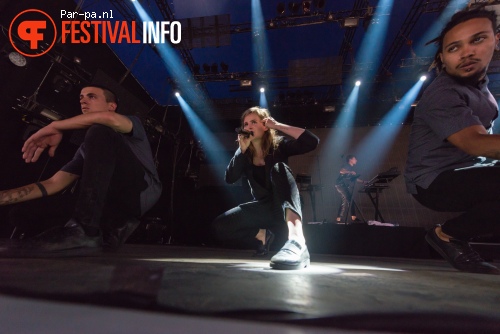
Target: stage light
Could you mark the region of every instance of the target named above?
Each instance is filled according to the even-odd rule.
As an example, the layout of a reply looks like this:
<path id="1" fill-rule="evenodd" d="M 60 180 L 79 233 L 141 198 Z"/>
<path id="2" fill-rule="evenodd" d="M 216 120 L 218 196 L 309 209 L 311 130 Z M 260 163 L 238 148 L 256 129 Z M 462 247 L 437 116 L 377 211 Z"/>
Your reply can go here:
<path id="1" fill-rule="evenodd" d="M 27 62 L 26 58 L 24 56 L 17 52 L 13 51 L 14 52 L 10 52 L 8 55 L 9 60 L 15 65 L 21 67 L 22 67 L 26 66 Z"/>
<path id="2" fill-rule="evenodd" d="M 67 78 L 59 74 L 56 74 L 52 81 L 53 86 L 53 90 L 57 93 L 65 92 L 67 93 L 71 91 L 73 87 L 73 83 Z"/>
<path id="3" fill-rule="evenodd" d="M 424 75 L 423 75 L 420 77 L 420 81 L 424 81 L 428 78 Z"/>
<path id="4" fill-rule="evenodd" d="M 361 81 L 359 80 L 358 79 L 355 83 L 356 86 L 360 86 L 361 85 Z"/>
<path id="5" fill-rule="evenodd" d="M 218 73 L 218 67 L 217 63 L 213 63 L 211 66 L 211 72 L 214 74 Z"/>
<path id="6" fill-rule="evenodd" d="M 260 92 L 259 105 L 262 109 L 263 108 L 267 109 L 269 106 L 266 96 L 265 92 L 265 88 L 262 84 L 259 89 Z"/>
<path id="7" fill-rule="evenodd" d="M 73 62 L 78 65 L 81 65 L 82 61 L 81 58 L 75 56 L 74 58 L 73 56 Z"/>
<path id="8" fill-rule="evenodd" d="M 43 108 L 40 114 L 54 121 L 61 120 L 62 118 L 62 116 L 57 113 L 56 112 L 46 108 Z"/>
<path id="9" fill-rule="evenodd" d="M 203 66 L 204 71 L 206 74 L 210 73 L 210 65 L 209 65 L 206 63 L 204 63 Z"/>
<path id="10" fill-rule="evenodd" d="M 276 6 L 276 10 L 278 14 L 279 15 L 284 15 L 285 13 L 285 3 L 278 3 L 277 8 Z"/>
<path id="11" fill-rule="evenodd" d="M 305 0 L 303 1 L 302 2 L 302 9 L 304 14 L 310 14 L 311 8 L 311 0 Z"/>
<path id="12" fill-rule="evenodd" d="M 294 15 L 298 13 L 299 9 L 299 4 L 294 2 L 290 2 L 288 5 L 290 12 Z"/>
<path id="13" fill-rule="evenodd" d="M 330 12 L 330 14 L 329 12 L 326 18 L 327 21 L 333 21 L 335 18 L 334 14 Z"/>
<path id="14" fill-rule="evenodd" d="M 227 73 L 228 71 L 229 66 L 225 62 L 221 62 L 220 64 L 221 70 L 223 73 Z"/>
<path id="15" fill-rule="evenodd" d="M 179 95 L 181 94 L 177 91 L 175 91 L 174 95 L 177 97 L 181 96 Z"/>
<path id="16" fill-rule="evenodd" d="M 252 86 L 252 80 L 240 80 L 240 86 L 243 87 L 248 87 Z"/>
<path id="17" fill-rule="evenodd" d="M 359 22 L 359 18 L 357 17 L 349 17 L 344 19 L 342 26 L 346 28 L 355 27 L 357 27 Z"/>

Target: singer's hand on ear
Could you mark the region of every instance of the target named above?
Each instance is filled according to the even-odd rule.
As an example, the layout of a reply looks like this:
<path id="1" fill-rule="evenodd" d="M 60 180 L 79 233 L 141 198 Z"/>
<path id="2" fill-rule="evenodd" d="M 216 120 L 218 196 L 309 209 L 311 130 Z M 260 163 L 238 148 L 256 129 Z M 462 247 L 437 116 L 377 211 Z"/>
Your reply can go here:
<path id="1" fill-rule="evenodd" d="M 277 129 L 278 124 L 279 124 L 274 118 L 270 117 L 263 119 L 264 126 L 265 126 L 271 129 Z"/>

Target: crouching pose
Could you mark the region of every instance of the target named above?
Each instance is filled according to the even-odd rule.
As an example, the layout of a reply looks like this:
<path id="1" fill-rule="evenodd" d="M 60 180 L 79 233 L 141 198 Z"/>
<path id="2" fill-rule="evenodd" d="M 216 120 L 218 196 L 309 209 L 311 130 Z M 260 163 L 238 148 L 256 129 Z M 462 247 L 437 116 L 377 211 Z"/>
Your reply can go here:
<path id="1" fill-rule="evenodd" d="M 298 189 L 292 172 L 288 165 L 288 157 L 306 153 L 315 149 L 320 140 L 312 133 L 304 129 L 280 123 L 273 119 L 265 108 L 252 107 L 244 112 L 241 117 L 241 126 L 246 133 L 238 135 L 239 148 L 237 149 L 226 170 L 225 179 L 227 183 L 234 183 L 242 177 L 247 177 L 255 201 L 242 204 L 228 211 L 216 218 L 213 224 L 216 237 L 220 240 L 246 243 L 257 240 L 259 246 L 256 255 L 266 255 L 274 236 L 270 229 L 286 223 L 288 227 L 288 240 L 278 253 L 271 258 L 271 267 L 277 269 L 300 269 L 309 265 L 310 259 L 302 229 L 302 215 Z M 277 130 L 293 138 L 287 139 L 277 135 Z"/>
<path id="2" fill-rule="evenodd" d="M 409 151 L 405 174 L 407 189 L 421 204 L 437 211 L 461 212 L 457 216 L 429 230 L 426 236 L 428 243 L 455 268 L 465 272 L 495 274 L 500 274 L 500 270 L 482 259 L 478 253 L 470 246 L 469 241 L 479 238 L 500 236 L 500 167 L 489 164 L 483 158 L 500 159 L 500 135 L 493 133 L 493 121 L 498 117 L 498 104 L 488 88 L 488 67 L 495 51 L 499 49 L 499 39 L 496 12 L 484 10 L 464 10 L 455 14 L 436 40 L 438 49 L 435 59 L 439 74 L 425 91 L 416 109 L 409 144 Z"/>
<path id="3" fill-rule="evenodd" d="M 81 115 L 59 121 L 55 121 L 41 129 L 28 138 L 23 147 L 23 159 L 28 163 L 36 162 L 44 150 L 48 149 L 49 156 L 53 156 L 62 139 L 64 130 L 87 129 L 85 139 L 73 158 L 50 178 L 15 189 L 0 191 L 0 205 L 20 203 L 10 211 L 11 223 L 31 236 L 44 230 L 48 230 L 32 238 L 26 238 L 12 245 L 10 249 L 15 254 L 42 255 L 52 253 L 56 253 L 76 256 L 99 250 L 104 246 L 115 249 L 122 244 L 139 224 L 139 218 L 158 201 L 162 189 L 145 131 L 138 117 L 121 115 L 116 112 L 118 102 L 115 94 L 105 87 L 97 86 L 83 87 L 80 95 Z M 72 200 L 64 200 L 64 196 L 52 196 L 71 189 L 78 179 L 80 191 L 74 195 Z"/>

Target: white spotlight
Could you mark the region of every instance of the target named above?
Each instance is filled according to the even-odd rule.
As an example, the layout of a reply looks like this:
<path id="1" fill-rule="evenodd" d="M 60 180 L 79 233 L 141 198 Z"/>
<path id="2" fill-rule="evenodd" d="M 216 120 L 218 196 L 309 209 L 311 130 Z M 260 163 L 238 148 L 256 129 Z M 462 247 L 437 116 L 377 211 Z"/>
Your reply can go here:
<path id="1" fill-rule="evenodd" d="M 260 90 L 261 93 L 264 93 L 265 92 L 265 88 L 263 87 L 261 87 Z"/>
<path id="2" fill-rule="evenodd" d="M 420 77 L 420 81 L 424 81 L 428 78 L 424 75 L 423 75 Z"/>
<path id="3" fill-rule="evenodd" d="M 13 51 L 14 52 L 10 52 L 8 55 L 9 60 L 15 65 L 21 67 L 22 67 L 26 66 L 27 62 L 26 58 L 24 56 L 17 52 Z"/>
<path id="4" fill-rule="evenodd" d="M 180 93 L 179 92 L 175 92 L 175 96 L 178 97 L 180 96 Z"/>
<path id="5" fill-rule="evenodd" d="M 355 83 L 356 86 L 360 86 L 361 85 L 361 81 L 359 80 L 358 79 Z"/>

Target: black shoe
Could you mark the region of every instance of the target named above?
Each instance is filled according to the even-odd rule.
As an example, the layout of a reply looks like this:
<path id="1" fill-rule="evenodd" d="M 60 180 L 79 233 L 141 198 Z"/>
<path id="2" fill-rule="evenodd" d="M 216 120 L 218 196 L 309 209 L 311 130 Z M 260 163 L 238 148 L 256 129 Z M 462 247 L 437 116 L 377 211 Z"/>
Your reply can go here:
<path id="1" fill-rule="evenodd" d="M 127 240 L 137 228 L 140 224 L 140 219 L 132 218 L 125 223 L 125 225 L 119 228 L 110 229 L 104 232 L 103 241 L 104 239 L 104 249 L 112 251 L 117 250 L 120 246 L 124 244 Z"/>
<path id="2" fill-rule="evenodd" d="M 500 270 L 496 267 L 484 261 L 477 252 L 473 250 L 467 242 L 451 238 L 450 237 L 450 242 L 442 241 L 437 235 L 433 227 L 425 236 L 426 241 L 444 258 L 455 268 L 461 271 L 473 273 L 494 274 L 500 274 Z"/>
<path id="3" fill-rule="evenodd" d="M 87 235 L 80 224 L 71 221 L 63 227 L 55 227 L 44 232 L 30 239 L 24 240 L 16 240 L 10 243 L 6 252 L 2 252 L 4 256 L 7 254 L 16 257 L 39 257 L 62 256 L 85 256 L 97 253 L 101 250 L 102 242 L 101 235 L 93 237 Z"/>
<path id="4" fill-rule="evenodd" d="M 294 240 L 288 240 L 278 253 L 272 257 L 270 265 L 272 269 L 288 270 L 301 269 L 306 267 L 310 265 L 310 256 L 306 245 L 302 245 L 298 242 Z"/>
<path id="5" fill-rule="evenodd" d="M 266 241 L 265 245 L 261 243 L 260 241 L 255 253 L 253 255 L 254 257 L 258 257 L 265 256 L 269 253 L 270 247 L 275 238 L 275 236 L 270 230 L 266 230 Z"/>

